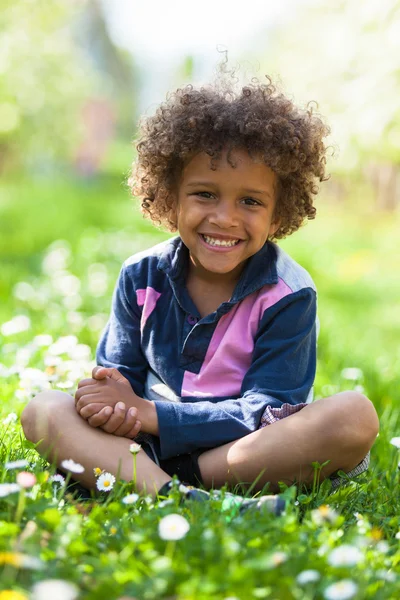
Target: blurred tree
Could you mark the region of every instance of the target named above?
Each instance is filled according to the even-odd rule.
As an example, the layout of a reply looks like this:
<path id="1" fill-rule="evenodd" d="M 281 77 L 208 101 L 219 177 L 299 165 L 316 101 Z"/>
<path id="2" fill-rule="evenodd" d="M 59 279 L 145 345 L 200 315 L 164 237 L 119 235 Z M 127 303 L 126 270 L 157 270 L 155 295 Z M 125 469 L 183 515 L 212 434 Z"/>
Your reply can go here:
<path id="1" fill-rule="evenodd" d="M 79 107 L 93 85 L 93 73 L 73 40 L 71 24 L 81 9 L 77 2 L 63 2 L 59 0 L 3 0 L 0 16 L 0 149 L 1 169 L 18 168 L 34 163 L 35 168 L 44 168 L 50 161 L 68 156 L 79 135 L 76 117 Z"/>
<path id="2" fill-rule="evenodd" d="M 355 173 L 370 179 L 375 187 L 379 207 L 391 209 L 400 202 L 400 105 L 398 101 L 400 94 L 400 5 L 398 0 L 366 0 L 361 3 L 351 0 L 340 0 L 334 3 L 314 1 L 300 7 L 288 24 L 266 36 L 268 43 L 261 65 L 261 73 L 271 73 L 271 65 L 283 78 L 285 83 L 293 92 L 296 100 L 305 103 L 313 99 L 317 101 L 332 128 L 331 142 L 340 149 L 335 168 L 338 174 Z"/>
<path id="3" fill-rule="evenodd" d="M 134 79 L 130 56 L 115 48 L 108 35 L 101 9 L 97 1 L 93 0 L 2 0 L 0 21 L 0 171 L 27 168 L 36 171 L 45 171 L 57 164 L 76 159 L 81 147 L 96 129 L 96 122 L 102 130 L 96 140 L 90 139 L 92 146 L 113 136 L 115 128 L 127 140 L 133 136 Z"/>

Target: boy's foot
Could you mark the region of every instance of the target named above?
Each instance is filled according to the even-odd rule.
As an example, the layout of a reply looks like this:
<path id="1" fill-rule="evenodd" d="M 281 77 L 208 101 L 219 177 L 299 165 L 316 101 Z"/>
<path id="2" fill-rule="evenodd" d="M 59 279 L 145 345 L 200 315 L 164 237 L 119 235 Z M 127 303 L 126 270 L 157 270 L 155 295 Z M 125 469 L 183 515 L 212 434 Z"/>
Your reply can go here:
<path id="1" fill-rule="evenodd" d="M 179 482 L 175 482 L 171 481 L 164 485 L 158 492 L 158 496 L 167 496 L 172 488 L 177 485 L 179 490 L 185 500 L 202 501 L 207 501 L 213 498 L 223 497 L 222 506 L 222 512 L 236 510 L 240 515 L 250 510 L 257 511 L 267 511 L 277 516 L 281 515 L 284 511 L 286 507 L 286 501 L 279 495 L 267 495 L 256 498 L 247 498 L 227 492 L 223 494 L 219 490 L 215 490 L 212 495 L 207 491 L 192 487 L 185 486 Z"/>

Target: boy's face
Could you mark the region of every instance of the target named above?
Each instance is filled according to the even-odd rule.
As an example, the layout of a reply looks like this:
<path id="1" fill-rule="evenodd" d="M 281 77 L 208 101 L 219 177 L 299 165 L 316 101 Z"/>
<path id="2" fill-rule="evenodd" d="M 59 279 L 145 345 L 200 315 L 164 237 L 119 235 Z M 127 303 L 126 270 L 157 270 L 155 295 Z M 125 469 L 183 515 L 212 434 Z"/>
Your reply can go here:
<path id="1" fill-rule="evenodd" d="M 227 160 L 227 152 L 223 153 L 215 171 L 210 168 L 210 157 L 203 152 L 194 156 L 183 170 L 177 190 L 177 227 L 182 240 L 189 250 L 194 272 L 203 278 L 220 282 L 229 282 L 238 278 L 245 264 L 246 260 L 262 248 L 269 235 L 274 234 L 280 225 L 274 221 L 274 212 L 276 201 L 277 175 L 259 159 L 255 162 L 245 150 L 237 149 L 231 155 L 236 167 L 232 167 Z"/>

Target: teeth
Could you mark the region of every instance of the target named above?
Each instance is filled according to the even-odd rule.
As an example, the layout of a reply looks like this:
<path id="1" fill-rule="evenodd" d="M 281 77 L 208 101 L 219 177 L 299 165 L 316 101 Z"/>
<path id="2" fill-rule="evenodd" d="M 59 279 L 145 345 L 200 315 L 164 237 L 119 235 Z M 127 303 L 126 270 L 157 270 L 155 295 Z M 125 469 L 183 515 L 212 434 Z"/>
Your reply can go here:
<path id="1" fill-rule="evenodd" d="M 222 240 L 203 235 L 204 238 L 207 243 L 214 246 L 218 246 L 231 247 L 237 245 L 239 242 L 239 240 Z"/>

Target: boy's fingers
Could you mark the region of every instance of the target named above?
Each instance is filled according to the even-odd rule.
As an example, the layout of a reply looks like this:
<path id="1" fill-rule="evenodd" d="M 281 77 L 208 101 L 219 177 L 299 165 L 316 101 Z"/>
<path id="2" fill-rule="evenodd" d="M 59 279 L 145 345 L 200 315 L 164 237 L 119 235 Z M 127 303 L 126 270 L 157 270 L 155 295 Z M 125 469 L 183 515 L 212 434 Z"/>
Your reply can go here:
<path id="1" fill-rule="evenodd" d="M 135 424 L 131 430 L 124 436 L 131 439 L 135 438 L 137 436 L 141 429 L 141 423 L 138 419 Z"/>
<path id="2" fill-rule="evenodd" d="M 125 408 L 125 404 L 121 402 L 118 402 L 114 409 L 113 413 L 108 420 L 101 428 L 108 433 L 114 433 L 123 422 L 124 422 L 126 410 Z M 120 407 L 122 404 L 123 408 Z"/>
<path id="3" fill-rule="evenodd" d="M 76 401 L 78 401 L 82 396 L 90 394 L 95 394 L 100 392 L 102 390 L 99 390 L 97 385 L 87 385 L 85 386 L 77 389 L 74 396 Z"/>
<path id="4" fill-rule="evenodd" d="M 125 418 L 122 424 L 114 431 L 114 435 L 126 437 L 131 430 L 135 424 L 137 417 L 138 412 L 136 408 L 132 407 L 126 411 Z"/>
<path id="5" fill-rule="evenodd" d="M 91 427 L 103 427 L 107 423 L 110 418 L 112 414 L 112 408 L 108 406 L 104 406 L 97 412 L 88 418 L 87 421 Z"/>
<path id="6" fill-rule="evenodd" d="M 99 400 L 101 396 L 99 394 L 95 393 L 96 394 L 87 394 L 83 396 L 77 400 L 75 398 L 75 403 L 76 409 L 79 413 L 82 409 L 82 408 L 92 403 L 99 403 Z M 102 402 L 103 406 L 108 405 L 104 401 Z"/>
<path id="7" fill-rule="evenodd" d="M 101 412 L 104 419 L 104 424 L 111 415 L 113 411 L 112 407 L 104 405 L 103 403 L 93 402 L 81 408 L 79 412 L 80 416 L 86 420 L 95 415 Z"/>
<path id="8" fill-rule="evenodd" d="M 99 383 L 99 381 L 95 379 L 91 378 L 87 378 L 82 380 L 78 382 L 78 388 L 80 388 L 88 385 L 92 385 L 98 383 Z"/>

